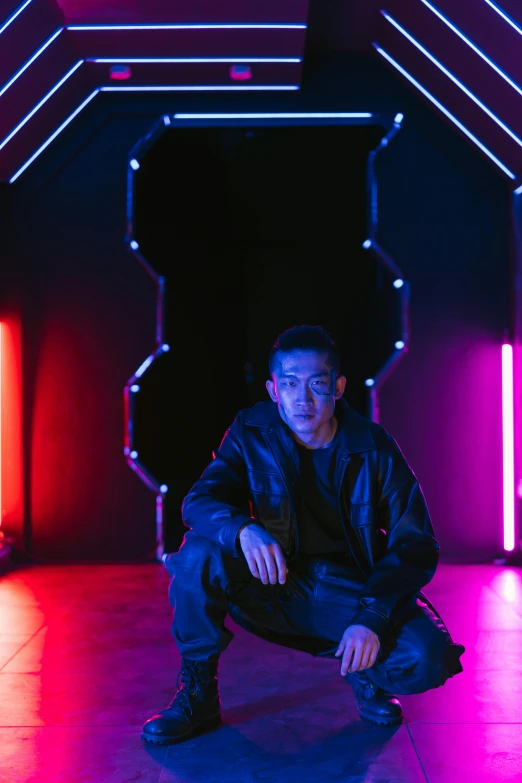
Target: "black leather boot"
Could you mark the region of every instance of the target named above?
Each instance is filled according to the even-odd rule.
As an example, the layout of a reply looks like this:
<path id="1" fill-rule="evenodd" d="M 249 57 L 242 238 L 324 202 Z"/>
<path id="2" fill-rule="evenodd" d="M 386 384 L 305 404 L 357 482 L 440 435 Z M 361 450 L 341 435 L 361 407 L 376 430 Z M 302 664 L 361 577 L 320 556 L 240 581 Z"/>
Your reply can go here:
<path id="1" fill-rule="evenodd" d="M 177 692 L 167 707 L 151 717 L 144 725 L 142 735 L 145 741 L 160 744 L 172 744 L 188 738 L 206 729 L 217 727 L 221 722 L 221 706 L 217 678 L 218 660 L 192 661 L 182 658 L 182 666 L 177 679 Z"/>
<path id="2" fill-rule="evenodd" d="M 396 725 L 402 723 L 402 708 L 398 699 L 373 683 L 365 672 L 361 671 L 347 674 L 345 678 L 352 686 L 357 700 L 359 714 L 364 720 L 381 725 Z"/>

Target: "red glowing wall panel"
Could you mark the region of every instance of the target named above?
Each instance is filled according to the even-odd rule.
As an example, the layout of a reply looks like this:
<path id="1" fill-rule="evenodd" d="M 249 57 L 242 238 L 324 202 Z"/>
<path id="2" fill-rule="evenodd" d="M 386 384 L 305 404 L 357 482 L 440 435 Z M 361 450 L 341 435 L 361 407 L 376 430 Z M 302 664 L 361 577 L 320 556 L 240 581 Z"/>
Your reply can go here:
<path id="1" fill-rule="evenodd" d="M 19 313 L 5 314 L 1 317 L 0 334 L 0 344 L 1 366 L 0 370 L 1 416 L 0 420 L 1 436 L 1 517 L 2 531 L 7 535 L 16 536 L 19 541 L 22 535 L 24 512 L 23 493 L 22 417 L 21 327 Z"/>

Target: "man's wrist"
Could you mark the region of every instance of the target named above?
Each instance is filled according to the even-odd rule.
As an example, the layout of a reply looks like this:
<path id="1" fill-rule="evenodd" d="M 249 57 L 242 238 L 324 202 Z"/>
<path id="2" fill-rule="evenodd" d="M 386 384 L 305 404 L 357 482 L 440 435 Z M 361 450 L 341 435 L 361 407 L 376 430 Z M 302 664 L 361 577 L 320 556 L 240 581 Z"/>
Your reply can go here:
<path id="1" fill-rule="evenodd" d="M 243 530 L 247 527 L 254 524 L 261 525 L 259 526 L 264 527 L 255 519 L 251 519 L 243 524 L 237 533 L 236 538 L 236 548 L 239 553 L 243 552 L 240 545 L 240 535 Z"/>
<path id="2" fill-rule="evenodd" d="M 240 535 L 241 533 L 244 529 L 252 524 L 254 524 L 256 520 L 252 519 L 244 523 L 238 531 L 236 537 L 236 547 L 238 551 L 241 551 L 240 546 Z"/>

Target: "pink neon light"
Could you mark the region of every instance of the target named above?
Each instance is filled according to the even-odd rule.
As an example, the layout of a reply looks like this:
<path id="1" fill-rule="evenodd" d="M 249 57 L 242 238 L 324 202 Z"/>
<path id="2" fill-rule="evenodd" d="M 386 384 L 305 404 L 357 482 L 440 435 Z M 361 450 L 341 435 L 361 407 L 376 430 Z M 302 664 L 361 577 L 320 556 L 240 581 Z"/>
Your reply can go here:
<path id="1" fill-rule="evenodd" d="M 514 450 L 514 411 L 513 378 L 513 350 L 511 345 L 505 343 L 502 347 L 502 423 L 503 445 L 503 516 L 504 538 L 504 549 L 511 552 L 514 548 L 515 523 Z"/>
<path id="2" fill-rule="evenodd" d="M 3 355 L 3 324 L 0 322 L 0 527 L 2 523 L 3 514 L 2 507 L 3 509 L 2 482 L 2 445 L 3 441 L 2 434 L 2 408 L 3 386 L 3 363 L 2 359 Z"/>

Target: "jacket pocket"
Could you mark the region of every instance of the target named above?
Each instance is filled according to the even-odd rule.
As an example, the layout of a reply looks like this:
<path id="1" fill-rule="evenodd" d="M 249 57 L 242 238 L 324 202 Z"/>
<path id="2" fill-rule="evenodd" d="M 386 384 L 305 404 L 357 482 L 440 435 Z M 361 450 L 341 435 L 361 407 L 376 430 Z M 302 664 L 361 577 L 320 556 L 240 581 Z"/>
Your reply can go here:
<path id="1" fill-rule="evenodd" d="M 275 495 L 279 496 L 288 494 L 283 480 L 279 473 L 271 473 L 251 470 L 249 473 L 249 484 L 251 495 Z"/>

